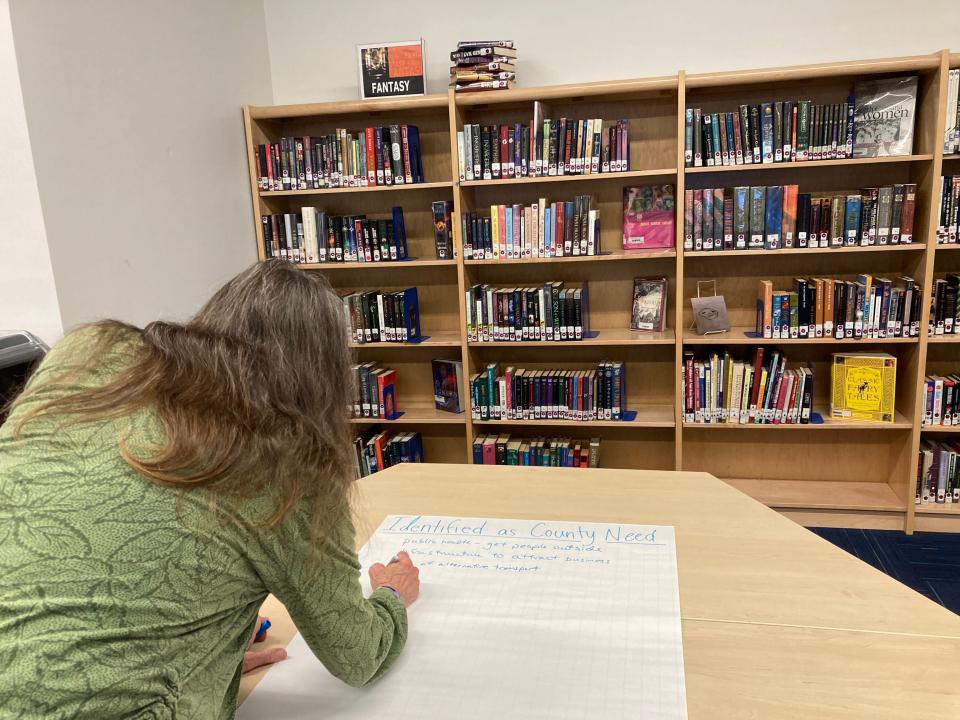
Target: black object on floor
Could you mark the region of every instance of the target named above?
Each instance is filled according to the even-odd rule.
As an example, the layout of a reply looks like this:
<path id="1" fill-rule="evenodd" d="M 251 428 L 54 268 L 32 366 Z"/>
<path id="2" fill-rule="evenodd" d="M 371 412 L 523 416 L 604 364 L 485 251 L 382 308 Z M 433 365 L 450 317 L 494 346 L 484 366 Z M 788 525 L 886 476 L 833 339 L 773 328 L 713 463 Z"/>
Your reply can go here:
<path id="1" fill-rule="evenodd" d="M 812 532 L 954 612 L 960 615 L 960 533 L 919 532 L 909 536 L 900 531 L 829 528 L 808 528 Z"/>

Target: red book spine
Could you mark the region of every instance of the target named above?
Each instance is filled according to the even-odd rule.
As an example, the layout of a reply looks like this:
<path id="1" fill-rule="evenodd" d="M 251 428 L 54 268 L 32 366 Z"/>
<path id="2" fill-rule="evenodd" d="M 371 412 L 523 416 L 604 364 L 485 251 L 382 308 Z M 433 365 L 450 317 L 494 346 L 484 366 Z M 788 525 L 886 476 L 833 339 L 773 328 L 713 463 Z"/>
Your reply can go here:
<path id="1" fill-rule="evenodd" d="M 782 418 L 787 399 L 786 395 L 789 382 L 785 376 L 780 376 L 777 399 L 775 405 L 774 424 L 780 424 L 786 421 Z"/>
<path id="2" fill-rule="evenodd" d="M 365 136 L 366 161 L 367 171 L 367 182 L 368 186 L 377 186 L 376 164 L 376 151 L 374 131 L 374 127 L 367 127 L 364 132 Z"/>
<path id="3" fill-rule="evenodd" d="M 509 146 L 508 133 L 509 129 L 507 125 L 501 125 L 499 129 L 500 137 L 500 166 L 501 170 L 500 174 L 501 178 L 507 177 L 507 169 L 509 161 L 508 144 Z"/>
<path id="4" fill-rule="evenodd" d="M 731 164 L 742 164 L 743 162 L 742 144 L 740 118 L 740 113 L 737 112 L 732 113 L 733 136 L 733 149 L 734 153 Z"/>
<path id="5" fill-rule="evenodd" d="M 564 209 L 562 203 L 557 202 L 553 204 L 552 214 L 555 219 L 556 255 L 561 256 L 567 254 L 564 241 L 565 233 L 565 228 Z"/>
<path id="6" fill-rule="evenodd" d="M 269 190 L 275 190 L 275 185 L 273 169 L 273 147 L 269 142 L 265 146 L 267 188 Z"/>
<path id="7" fill-rule="evenodd" d="M 405 181 L 407 183 L 412 183 L 413 179 L 408 140 L 408 125 L 402 125 L 401 128 L 402 152 L 402 157 Z"/>
<path id="8" fill-rule="evenodd" d="M 912 243 L 913 228 L 914 224 L 916 192 L 916 184 L 906 184 L 904 187 L 904 197 L 901 216 L 900 239 L 900 243 Z"/>
<path id="9" fill-rule="evenodd" d="M 629 141 L 627 120 L 622 120 L 617 123 L 620 129 L 620 159 L 619 169 L 622 171 L 629 171 Z"/>
<path id="10" fill-rule="evenodd" d="M 686 370 L 685 375 L 685 408 L 687 415 L 692 415 L 694 412 L 694 360 L 692 356 L 688 356 L 685 361 Z"/>

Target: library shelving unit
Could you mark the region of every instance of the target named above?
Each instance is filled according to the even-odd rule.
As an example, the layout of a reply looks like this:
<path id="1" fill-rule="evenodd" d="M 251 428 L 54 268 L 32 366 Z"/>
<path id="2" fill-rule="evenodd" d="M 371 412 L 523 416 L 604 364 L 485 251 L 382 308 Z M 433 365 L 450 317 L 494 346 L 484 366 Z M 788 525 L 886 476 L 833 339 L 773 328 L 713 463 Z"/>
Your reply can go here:
<path id="1" fill-rule="evenodd" d="M 938 511 L 913 506 L 916 463 L 921 434 L 921 389 L 924 373 L 956 368 L 958 343 L 927 339 L 927 302 L 918 338 L 863 340 L 758 340 L 743 333 L 753 325 L 758 280 L 773 279 L 775 289 L 787 287 L 794 276 L 910 275 L 927 293 L 935 273 L 960 269 L 960 253 L 936 248 L 936 194 L 941 173 L 960 172 L 960 160 L 943 158 L 947 70 L 960 64 L 960 56 L 941 51 L 931 55 L 720 73 L 693 74 L 459 95 L 452 93 L 411 99 L 244 108 L 258 250 L 263 258 L 259 215 L 314 206 L 333 212 L 381 213 L 398 204 L 404 208 L 413 262 L 358 265 L 321 264 L 303 269 L 324 272 L 337 289 L 419 286 L 423 331 L 431 340 L 420 345 L 357 345 L 358 358 L 379 360 L 397 369 L 402 425 L 422 431 L 428 462 L 471 462 L 473 437 L 490 434 L 600 438 L 602 467 L 708 471 L 803 524 L 883 528 L 960 530 L 960 514 L 952 506 Z M 623 190 L 634 184 L 674 184 L 680 209 L 685 188 L 796 183 L 802 192 L 829 193 L 909 181 L 918 185 L 913 244 L 849 249 L 683 252 L 682 214 L 678 214 L 676 249 L 631 254 L 621 249 Z M 857 79 L 912 74 L 920 76 L 913 156 L 728 167 L 683 168 L 684 108 L 725 111 L 744 103 L 800 98 L 821 102 L 845 101 Z M 626 407 L 638 413 L 631 422 L 479 421 L 434 410 L 429 366 L 431 358 L 462 359 L 465 378 L 493 362 L 527 368 L 587 368 L 602 360 L 624 361 L 627 379 Z M 629 119 L 631 170 L 623 173 L 459 182 L 455 134 L 467 123 L 529 123 L 535 101 L 542 102 L 545 117 Z M 392 188 L 260 193 L 256 183 L 255 146 L 282 136 L 405 122 L 420 125 L 427 184 Z M 746 354 L 758 344 L 783 347 L 792 364 L 811 362 L 817 374 L 815 408 L 826 418 L 822 425 L 757 426 L 684 424 L 681 412 L 681 368 L 684 349 L 702 353 L 723 347 Z M 522 260 L 464 260 L 458 231 L 455 261 L 434 260 L 430 201 L 452 198 L 456 216 L 496 204 L 566 201 L 579 194 L 591 194 L 600 214 L 603 253 L 597 256 Z M 568 342 L 467 342 L 465 326 L 465 290 L 474 284 L 531 285 L 550 280 L 588 283 L 593 338 Z M 893 353 L 897 358 L 896 419 L 889 425 L 832 421 L 828 418 L 831 353 L 859 348 Z M 652 275 L 668 277 L 668 323 L 663 334 L 632 333 L 628 331 L 633 277 Z M 702 280 L 714 280 L 728 307 L 732 330 L 723 336 L 698 336 L 692 329 L 691 298 Z"/>
<path id="2" fill-rule="evenodd" d="M 925 350 L 925 373 L 921 373 L 920 382 L 917 421 L 922 417 L 923 374 L 946 374 L 956 372 L 960 364 L 960 335 L 929 336 Z M 912 505 L 907 529 L 960 532 L 960 506 L 953 504 Z M 941 278 L 947 273 L 960 273 L 960 244 L 937 245 L 935 239 L 930 244 L 932 270 L 930 280 Z M 930 426 L 921 428 L 922 438 L 938 441 L 953 441 L 960 432 L 960 426 Z M 942 154 L 939 166 L 933 177 L 938 181 L 941 175 L 960 175 L 960 154 L 948 155 Z M 960 68 L 960 54 L 948 54 L 946 64 L 949 69 Z M 934 196 L 931 210 L 931 225 L 936 225 L 939 196 Z M 941 137 L 945 128 L 945 111 L 941 116 L 937 129 Z M 946 91 L 944 87 L 940 105 L 946 110 Z M 911 476 L 915 482 L 916 467 Z"/>

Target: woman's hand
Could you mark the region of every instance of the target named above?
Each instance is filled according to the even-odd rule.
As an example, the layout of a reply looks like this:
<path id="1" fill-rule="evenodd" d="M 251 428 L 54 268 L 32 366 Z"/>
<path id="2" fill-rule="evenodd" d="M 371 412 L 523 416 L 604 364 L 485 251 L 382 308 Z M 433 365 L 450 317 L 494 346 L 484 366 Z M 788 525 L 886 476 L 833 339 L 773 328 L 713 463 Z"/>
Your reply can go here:
<path id="1" fill-rule="evenodd" d="M 252 636 L 248 645 L 248 649 L 244 654 L 242 668 L 242 673 L 247 673 L 259 667 L 275 663 L 286 659 L 287 655 L 285 648 L 277 647 L 260 650 L 249 650 L 255 642 L 261 642 L 265 640 L 268 632 L 264 631 L 263 635 L 258 638 L 258 631 L 263 621 L 268 618 L 258 617 Z"/>
<path id="2" fill-rule="evenodd" d="M 386 565 L 379 563 L 373 564 L 369 570 L 371 585 L 374 590 L 380 587 L 388 587 L 398 592 L 401 600 L 406 607 L 413 604 L 418 597 L 420 584 L 419 579 L 419 570 L 412 562 L 408 553 L 402 551 L 397 553 L 395 560 Z"/>

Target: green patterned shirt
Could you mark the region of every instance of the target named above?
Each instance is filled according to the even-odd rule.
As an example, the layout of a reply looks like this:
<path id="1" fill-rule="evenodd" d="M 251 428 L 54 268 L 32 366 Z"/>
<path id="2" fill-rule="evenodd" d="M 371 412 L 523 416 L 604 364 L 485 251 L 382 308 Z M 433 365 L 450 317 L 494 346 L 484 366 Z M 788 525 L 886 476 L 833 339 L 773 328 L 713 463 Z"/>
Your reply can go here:
<path id="1" fill-rule="evenodd" d="M 102 383 L 129 363 L 131 344 L 120 344 L 90 373 L 48 386 L 47 381 L 89 355 L 90 329 L 69 335 L 48 354 L 0 432 L 0 718 L 28 720 L 75 718 L 106 720 L 114 718 L 200 720 L 234 718 L 242 657 L 263 599 L 271 592 L 284 603 L 310 647 L 331 673 L 351 685 L 360 686 L 380 675 L 402 651 L 407 631 L 405 607 L 391 592 L 381 589 L 365 600 L 361 591 L 353 525 L 347 515 L 325 541 L 320 561 L 310 561 L 309 508 L 296 508 L 275 531 L 256 529 L 268 504 L 267 497 L 229 504 L 226 519 L 212 512 L 205 491 L 187 491 L 178 506 L 179 491 L 152 483 L 128 466 L 119 455 L 118 438 L 125 433 L 132 447 L 156 441 L 159 424 L 149 411 L 121 419 L 80 424 L 45 416 L 27 424 L 15 439 L 12 426 L 26 410 L 61 394 Z"/>

